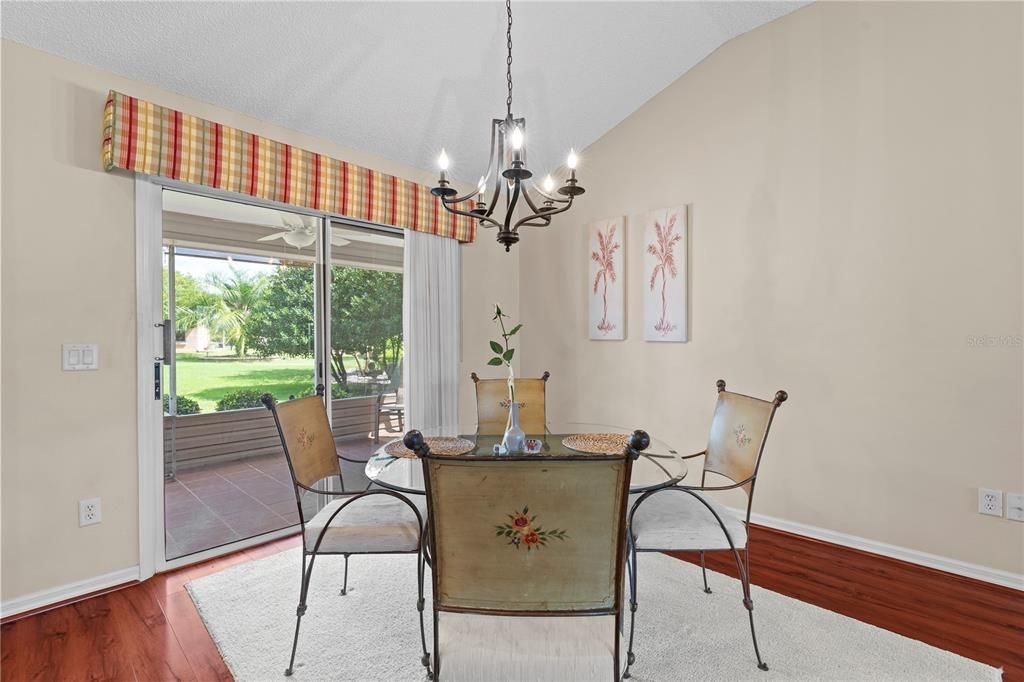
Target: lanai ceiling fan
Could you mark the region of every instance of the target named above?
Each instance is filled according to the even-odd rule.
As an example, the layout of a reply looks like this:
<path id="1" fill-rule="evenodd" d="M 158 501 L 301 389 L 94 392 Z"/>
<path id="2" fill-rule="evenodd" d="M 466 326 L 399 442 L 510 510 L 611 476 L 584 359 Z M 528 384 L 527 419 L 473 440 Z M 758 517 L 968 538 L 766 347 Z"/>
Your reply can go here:
<path id="1" fill-rule="evenodd" d="M 314 244 L 316 240 L 317 219 L 311 216 L 302 216 L 290 214 L 281 214 L 282 225 L 286 228 L 284 231 L 273 233 L 257 240 L 262 242 L 282 239 L 289 245 L 299 249 L 305 248 Z M 338 247 L 349 245 L 350 241 L 339 236 L 332 230 L 331 245 Z"/>

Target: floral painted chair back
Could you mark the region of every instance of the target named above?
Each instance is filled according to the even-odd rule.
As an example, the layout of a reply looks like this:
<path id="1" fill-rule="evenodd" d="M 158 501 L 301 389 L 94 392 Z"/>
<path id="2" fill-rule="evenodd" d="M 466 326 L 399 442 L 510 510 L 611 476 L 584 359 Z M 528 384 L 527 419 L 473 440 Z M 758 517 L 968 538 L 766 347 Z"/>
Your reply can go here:
<path id="1" fill-rule="evenodd" d="M 613 614 L 620 609 L 625 536 L 624 517 L 632 459 L 626 456 L 532 457 L 442 457 L 429 455 L 422 460 L 427 487 L 436 610 L 518 615 Z"/>
<path id="2" fill-rule="evenodd" d="M 481 435 L 500 435 L 505 432 L 509 411 L 508 379 L 480 379 L 475 372 L 470 375 L 475 383 L 477 407 L 477 432 Z M 516 397 L 520 410 L 520 426 L 526 434 L 532 436 L 546 434 L 546 410 L 545 406 L 546 386 L 550 373 L 545 371 L 541 378 L 515 378 Z"/>
<path id="3" fill-rule="evenodd" d="M 307 488 L 314 487 L 316 483 L 330 476 L 339 476 L 341 472 L 335 444 L 322 396 L 311 396 L 274 404 L 273 409 L 292 474 L 294 482 Z"/>
<path id="4" fill-rule="evenodd" d="M 724 476 L 734 483 L 746 482 L 742 487 L 747 494 L 749 516 L 749 503 L 766 439 L 776 410 L 787 397 L 784 391 L 778 391 L 774 401 L 767 401 L 725 390 L 726 382 L 720 379 L 717 383 L 719 394 L 712 422 L 704 465 L 704 473 L 711 472 Z"/>

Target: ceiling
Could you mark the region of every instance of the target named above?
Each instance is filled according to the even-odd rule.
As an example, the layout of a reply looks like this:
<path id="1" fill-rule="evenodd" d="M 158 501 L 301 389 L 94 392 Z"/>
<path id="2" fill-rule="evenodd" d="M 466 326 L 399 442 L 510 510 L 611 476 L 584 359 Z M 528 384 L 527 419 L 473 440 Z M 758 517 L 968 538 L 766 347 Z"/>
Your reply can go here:
<path id="1" fill-rule="evenodd" d="M 432 168 L 442 145 L 452 159 L 452 176 L 475 182 L 486 164 L 489 119 L 505 116 L 505 7 L 501 2 L 3 2 L 2 37 L 287 127 L 422 168 Z M 513 113 L 527 117 L 530 164 L 540 174 L 561 164 L 570 146 L 583 149 L 728 40 L 799 8 L 806 2 L 519 2 L 513 3 Z"/>

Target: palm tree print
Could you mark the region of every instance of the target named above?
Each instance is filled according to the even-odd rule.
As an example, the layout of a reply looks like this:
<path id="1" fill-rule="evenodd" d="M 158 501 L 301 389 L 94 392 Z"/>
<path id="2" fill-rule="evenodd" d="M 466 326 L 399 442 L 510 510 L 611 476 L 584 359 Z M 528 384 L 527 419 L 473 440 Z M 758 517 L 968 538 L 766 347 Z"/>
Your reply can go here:
<path id="1" fill-rule="evenodd" d="M 662 334 L 667 334 L 677 328 L 668 318 L 666 291 L 668 277 L 676 279 L 678 275 L 678 270 L 675 257 L 675 245 L 682 239 L 682 235 L 674 231 L 678 215 L 674 213 L 666 219 L 664 226 L 660 221 L 654 220 L 655 240 L 647 245 L 647 252 L 656 258 L 656 263 L 651 273 L 649 285 L 650 290 L 654 292 L 659 276 L 661 280 L 661 317 L 654 327 L 656 331 Z"/>
<path id="2" fill-rule="evenodd" d="M 615 325 L 608 320 L 608 305 L 607 296 L 609 282 L 615 283 L 617 276 L 613 254 L 621 248 L 621 243 L 615 240 L 616 226 L 610 223 L 605 230 L 597 230 L 598 250 L 591 252 L 591 259 L 598 264 L 598 269 L 592 287 L 593 294 L 597 294 L 599 284 L 602 288 L 603 316 L 597 327 L 600 332 L 607 333 L 615 329 Z"/>

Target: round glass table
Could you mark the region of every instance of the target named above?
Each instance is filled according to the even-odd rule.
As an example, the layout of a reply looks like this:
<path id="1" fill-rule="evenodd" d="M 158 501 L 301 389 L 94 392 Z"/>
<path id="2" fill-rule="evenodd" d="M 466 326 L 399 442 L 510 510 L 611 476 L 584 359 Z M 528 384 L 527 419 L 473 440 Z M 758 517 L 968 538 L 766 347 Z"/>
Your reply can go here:
<path id="1" fill-rule="evenodd" d="M 651 434 L 651 444 L 633 464 L 630 485 L 630 493 L 639 493 L 677 483 L 687 475 L 687 465 L 677 451 Z M 384 488 L 407 494 L 425 494 L 422 464 L 418 458 L 392 456 L 385 451 L 386 443 L 366 463 L 365 474 L 374 483 Z M 564 422 L 549 424 L 546 434 L 527 434 L 527 439 L 538 439 L 541 443 L 541 451 L 533 456 L 539 459 L 552 456 L 585 456 L 585 454 L 570 448 L 562 442 L 569 435 L 610 433 L 628 435 L 634 429 L 592 423 Z M 472 443 L 474 449 L 465 455 L 491 455 L 502 439 L 502 435 L 485 435 L 473 433 L 462 433 L 458 435 Z M 459 428 L 458 431 L 471 431 L 475 425 L 468 428 Z M 424 431 L 426 437 L 432 435 Z M 436 435 L 455 435 L 447 433 Z"/>

